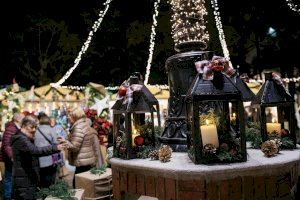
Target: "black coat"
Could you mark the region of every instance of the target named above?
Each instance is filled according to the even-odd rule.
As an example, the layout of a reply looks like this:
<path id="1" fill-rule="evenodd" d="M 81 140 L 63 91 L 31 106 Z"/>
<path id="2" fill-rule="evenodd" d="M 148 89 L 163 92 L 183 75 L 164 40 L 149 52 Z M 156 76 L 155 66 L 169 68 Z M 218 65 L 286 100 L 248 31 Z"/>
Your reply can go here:
<path id="1" fill-rule="evenodd" d="M 58 152 L 56 145 L 54 146 L 40 147 L 36 147 L 33 142 L 26 135 L 19 130 L 14 136 L 13 134 L 11 141 L 11 145 L 13 153 L 13 167 L 12 171 L 13 181 L 13 193 L 14 199 L 19 200 L 24 199 L 28 200 L 35 199 L 35 194 L 37 189 L 37 185 L 39 180 L 39 164 L 38 157 L 52 154 Z"/>

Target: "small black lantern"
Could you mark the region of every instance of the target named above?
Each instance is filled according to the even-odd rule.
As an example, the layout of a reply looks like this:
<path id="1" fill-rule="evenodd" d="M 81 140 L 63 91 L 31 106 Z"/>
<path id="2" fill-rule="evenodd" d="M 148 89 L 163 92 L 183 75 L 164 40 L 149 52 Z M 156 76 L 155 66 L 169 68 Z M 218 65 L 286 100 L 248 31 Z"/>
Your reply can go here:
<path id="1" fill-rule="evenodd" d="M 265 82 L 260 89 L 252 103 L 252 105 L 258 107 L 259 111 L 259 117 L 261 124 L 261 136 L 263 142 L 271 139 L 278 138 L 282 140 L 283 145 L 287 144 L 291 144 L 286 148 L 296 148 L 295 120 L 294 100 L 285 87 L 283 82 L 281 78 L 278 74 L 270 72 L 271 73 L 265 73 Z"/>
<path id="2" fill-rule="evenodd" d="M 207 61 L 202 62 L 207 66 L 207 69 L 199 70 L 205 73 L 199 73 L 190 87 L 185 100 L 187 113 L 186 118 L 188 126 L 187 140 L 188 152 L 189 156 L 193 162 L 197 164 L 201 163 L 242 162 L 247 160 L 246 151 L 244 112 L 241 93 L 234 83 L 228 76 L 223 74 L 225 70 L 219 64 L 218 62 L 214 64 L 218 59 L 214 60 L 213 58 L 212 64 Z M 236 108 L 236 119 L 239 119 L 235 128 L 231 126 L 229 107 L 230 104 Z"/>
<path id="3" fill-rule="evenodd" d="M 138 153 L 142 151 L 145 147 L 150 146 L 155 146 L 154 114 L 156 111 L 158 126 L 160 126 L 159 104 L 157 99 L 154 96 L 143 83 L 138 76 L 133 75 L 126 81 L 121 85 L 119 90 L 117 99 L 115 103 L 112 108 L 113 110 L 113 126 L 114 148 L 114 156 L 125 159 L 130 159 L 138 157 Z"/>

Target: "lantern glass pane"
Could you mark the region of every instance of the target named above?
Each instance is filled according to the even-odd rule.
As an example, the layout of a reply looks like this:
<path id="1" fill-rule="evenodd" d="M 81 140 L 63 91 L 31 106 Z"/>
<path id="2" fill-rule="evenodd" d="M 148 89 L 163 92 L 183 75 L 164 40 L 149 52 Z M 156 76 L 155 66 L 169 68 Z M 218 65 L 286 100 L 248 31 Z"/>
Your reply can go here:
<path id="1" fill-rule="evenodd" d="M 241 146 L 241 135 L 239 125 L 239 110 L 237 101 L 204 101 L 199 104 L 199 127 L 198 132 L 201 143 L 200 143 L 203 159 L 207 159 L 207 162 L 211 162 L 208 160 L 214 160 L 214 158 L 216 162 L 233 162 L 242 160 L 243 156 L 241 155 L 243 154 Z"/>

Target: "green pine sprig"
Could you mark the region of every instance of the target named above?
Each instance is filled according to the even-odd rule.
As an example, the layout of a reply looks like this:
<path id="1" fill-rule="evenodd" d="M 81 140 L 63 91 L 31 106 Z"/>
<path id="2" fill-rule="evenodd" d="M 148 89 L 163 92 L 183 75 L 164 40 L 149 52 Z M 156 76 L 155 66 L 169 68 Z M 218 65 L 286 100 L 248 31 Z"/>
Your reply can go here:
<path id="1" fill-rule="evenodd" d="M 100 175 L 106 172 L 107 166 L 108 165 L 103 164 L 105 165 L 103 165 L 100 167 L 93 167 L 91 170 L 90 168 L 90 172 L 93 174 L 94 174 L 98 175 L 96 174 Z"/>
<path id="2" fill-rule="evenodd" d="M 58 180 L 55 184 L 52 185 L 48 188 L 43 188 L 39 191 L 36 193 L 37 199 L 43 199 L 47 197 L 48 196 L 59 198 L 63 200 L 74 200 L 75 190 L 72 189 L 66 182 L 62 180 Z"/>

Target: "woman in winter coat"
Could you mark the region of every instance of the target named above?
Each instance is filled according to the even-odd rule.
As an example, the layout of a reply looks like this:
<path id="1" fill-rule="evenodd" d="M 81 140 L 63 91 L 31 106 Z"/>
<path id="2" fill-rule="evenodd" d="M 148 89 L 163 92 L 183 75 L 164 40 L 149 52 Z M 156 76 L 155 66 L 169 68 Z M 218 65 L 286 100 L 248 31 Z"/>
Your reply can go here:
<path id="1" fill-rule="evenodd" d="M 48 146 L 54 144 L 56 144 L 56 140 L 58 136 L 55 131 L 50 125 L 50 118 L 46 115 L 44 115 L 40 117 L 39 121 L 39 125 L 36 131 L 35 135 L 34 144 L 38 147 L 43 147 Z M 58 167 L 58 163 L 56 163 L 55 164 L 51 154 L 48 156 L 39 157 L 40 175 L 40 187 L 43 188 L 47 188 L 51 185 L 55 183 Z M 62 155 L 58 154 L 54 154 L 56 155 L 60 155 L 60 161 L 62 161 Z"/>
<path id="2" fill-rule="evenodd" d="M 75 174 L 81 173 L 89 170 L 96 165 L 97 160 L 96 143 L 94 137 L 94 133 L 91 128 L 89 124 L 90 121 L 87 119 L 83 109 L 79 107 L 76 107 L 68 111 L 68 119 L 71 125 L 69 137 L 67 141 L 68 149 L 68 159 L 70 164 L 76 167 L 75 170 Z M 73 178 L 73 185 L 75 188 L 75 181 Z"/>
<path id="3" fill-rule="evenodd" d="M 31 200 L 36 199 L 35 194 L 37 191 L 37 185 L 39 181 L 39 164 L 38 157 L 43 156 L 49 155 L 60 151 L 64 149 L 65 145 L 61 144 L 57 145 L 51 145 L 44 147 L 36 147 L 34 144 L 34 140 L 36 129 L 38 123 L 37 119 L 33 116 L 26 116 L 22 121 L 20 130 L 16 134 L 12 136 L 11 142 L 11 146 L 13 151 L 13 167 L 12 171 L 13 181 L 13 193 L 14 199 L 19 200 Z"/>

